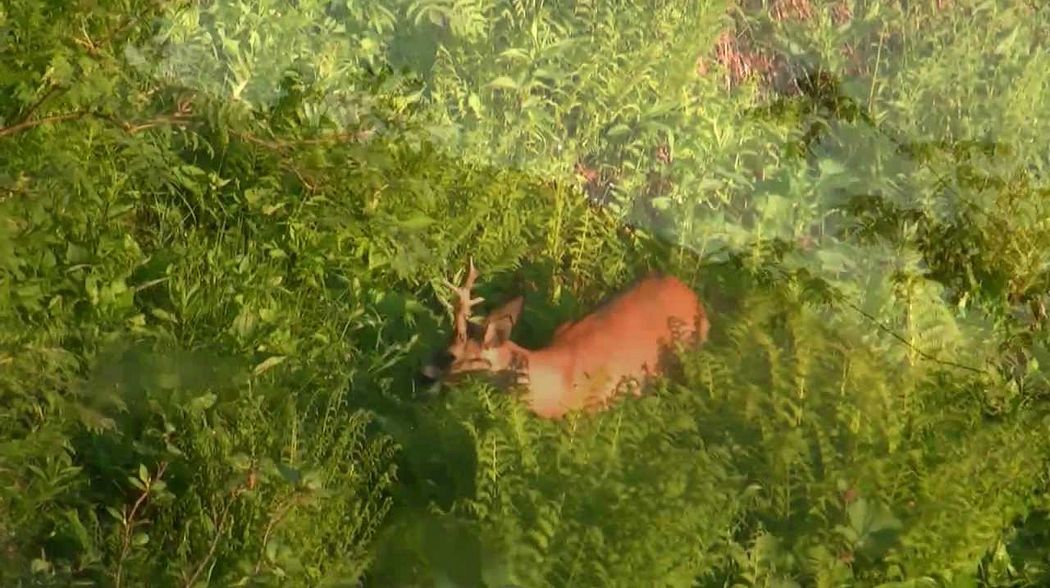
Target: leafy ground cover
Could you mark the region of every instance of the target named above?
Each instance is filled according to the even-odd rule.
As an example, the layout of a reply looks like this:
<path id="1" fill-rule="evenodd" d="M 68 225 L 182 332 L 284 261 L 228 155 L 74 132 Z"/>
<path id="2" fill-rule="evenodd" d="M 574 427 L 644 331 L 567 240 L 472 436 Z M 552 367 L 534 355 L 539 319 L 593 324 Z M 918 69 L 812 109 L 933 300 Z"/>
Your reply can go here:
<path id="1" fill-rule="evenodd" d="M 1050 227 L 1047 7 L 1022 0 L 533 2 L 466 0 L 7 1 L 0 5 L 0 583 L 6 586 L 348 586 L 1040 586 L 1050 581 L 1046 305 Z M 552 423 L 535 419 L 513 398 L 475 382 L 436 396 L 417 378 L 419 365 L 450 330 L 440 282 L 458 270 L 472 254 L 489 301 L 524 290 L 527 306 L 516 339 L 531 346 L 648 267 L 667 268 L 696 286 L 711 310 L 712 340 L 685 360 L 685 375 L 597 416 Z"/>

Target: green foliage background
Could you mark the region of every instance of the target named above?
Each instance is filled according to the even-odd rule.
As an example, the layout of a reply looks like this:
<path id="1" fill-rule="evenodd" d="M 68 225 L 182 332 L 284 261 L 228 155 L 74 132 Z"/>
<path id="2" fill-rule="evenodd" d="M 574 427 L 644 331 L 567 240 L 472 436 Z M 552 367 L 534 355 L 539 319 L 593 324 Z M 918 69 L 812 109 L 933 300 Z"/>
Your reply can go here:
<path id="1" fill-rule="evenodd" d="M 1048 8 L 1021 0 L 780 2 L 415 0 L 7 1 L 0 4 L 0 583 L 6 586 L 366 585 L 371 586 L 1039 586 L 1050 582 L 1046 303 L 1050 249 Z M 414 375 L 449 331 L 439 281 L 456 273 L 469 254 L 482 270 L 481 294 L 491 301 L 524 289 L 528 303 L 516 340 L 532 346 L 648 267 L 665 267 L 698 287 L 713 317 L 711 343 L 684 357 L 684 375 L 599 415 L 552 423 L 533 418 L 514 398 L 474 382 L 434 396 Z M 758 76 L 734 78 L 731 54 L 775 57 L 793 82 L 786 91 Z"/>

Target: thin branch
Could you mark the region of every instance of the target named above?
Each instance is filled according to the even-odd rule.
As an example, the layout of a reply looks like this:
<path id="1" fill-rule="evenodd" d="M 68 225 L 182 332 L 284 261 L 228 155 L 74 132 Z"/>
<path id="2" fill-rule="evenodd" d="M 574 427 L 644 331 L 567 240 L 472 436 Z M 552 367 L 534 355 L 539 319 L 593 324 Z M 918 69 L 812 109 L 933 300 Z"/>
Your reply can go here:
<path id="1" fill-rule="evenodd" d="M 46 92 L 26 109 L 21 117 L 19 123 L 24 122 L 29 120 L 37 109 L 47 100 L 60 90 L 64 91 L 66 88 L 55 84 L 50 86 Z"/>
<path id="2" fill-rule="evenodd" d="M 134 17 L 126 15 L 122 18 L 122 23 L 115 28 L 103 37 L 101 41 L 97 42 L 92 41 L 85 30 L 83 37 L 73 37 L 73 42 L 82 47 L 89 56 L 96 59 L 101 56 L 101 48 L 105 46 L 113 43 L 116 37 L 126 32 L 134 26 L 152 15 L 149 10 L 144 10 Z M 164 8 L 164 3 L 159 1 L 153 3 L 151 7 L 158 10 Z"/>
<path id="3" fill-rule="evenodd" d="M 298 139 L 286 141 L 266 139 L 245 131 L 234 131 L 230 133 L 245 141 L 276 151 L 284 151 L 295 146 L 310 145 L 321 145 L 334 142 L 363 141 L 371 137 L 375 133 L 372 128 L 354 132 L 343 132 L 307 139 Z"/>
<path id="4" fill-rule="evenodd" d="M 236 499 L 246 492 L 253 490 L 256 485 L 256 474 L 254 469 L 249 471 L 248 475 L 246 480 L 231 491 L 229 501 L 225 504 L 221 514 L 216 525 L 216 530 L 210 543 L 209 548 L 203 559 L 195 569 L 192 575 L 188 578 L 184 584 L 184 588 L 191 588 L 194 584 L 208 563 L 214 556 L 220 538 L 225 529 L 228 518 L 229 511 Z"/>
<path id="5" fill-rule="evenodd" d="M 13 197 L 25 194 L 26 192 L 25 188 L 17 189 L 11 188 L 4 186 L 0 186 L 0 202 L 4 202 Z"/>
<path id="6" fill-rule="evenodd" d="M 48 116 L 30 120 L 24 120 L 7 127 L 0 127 L 0 139 L 47 124 L 67 122 L 89 117 L 108 122 L 131 134 L 159 126 L 187 126 L 192 122 L 191 113 L 191 103 L 181 101 L 175 112 L 139 121 L 124 121 L 107 114 L 85 110 Z M 366 129 L 361 131 L 336 133 L 308 139 L 300 139 L 287 141 L 269 140 L 244 131 L 234 131 L 230 133 L 245 141 L 280 152 L 296 146 L 309 145 L 321 145 L 334 142 L 359 141 L 366 140 L 374 134 L 374 129 Z M 33 108 L 39 105 L 40 100 Z"/>
<path id="7" fill-rule="evenodd" d="M 6 127 L 0 128 L 0 138 L 12 135 L 46 124 L 63 122 L 80 119 L 91 114 L 85 111 L 80 111 L 58 115 L 54 115 L 32 120 L 24 120 L 16 124 Z"/>
<path id="8" fill-rule="evenodd" d="M 217 548 L 217 545 L 225 529 L 227 521 L 227 516 L 232 505 L 239 492 L 235 492 L 234 496 L 225 504 L 221 514 L 217 519 L 216 526 L 216 530 L 212 538 L 207 552 L 202 560 L 195 569 L 192 575 L 188 578 L 184 584 L 185 588 L 191 588 L 195 583 L 197 579 L 203 571 L 207 564 L 212 559 Z"/>
<path id="9" fill-rule="evenodd" d="M 321 145 L 335 142 L 362 141 L 366 140 L 374 134 L 374 129 L 366 129 L 361 131 L 336 133 L 308 139 L 282 140 L 275 140 L 267 139 L 245 131 L 229 131 L 232 135 L 244 141 L 276 152 L 285 157 L 288 150 L 298 146 Z M 309 178 L 296 166 L 286 161 L 280 164 L 281 168 L 293 174 L 306 189 L 311 192 L 317 192 L 317 183 Z"/>
<path id="10" fill-rule="evenodd" d="M 887 333 L 891 336 L 911 349 L 924 359 L 940 364 L 966 370 L 980 374 L 986 374 L 988 370 L 962 364 L 948 360 L 941 359 L 919 348 L 890 328 L 881 323 L 878 319 L 871 315 L 849 300 L 841 299 L 846 305 L 863 316 L 881 330 Z"/>
<path id="11" fill-rule="evenodd" d="M 124 522 L 124 532 L 122 538 L 122 543 L 120 556 L 117 563 L 117 568 L 115 572 L 114 585 L 118 588 L 122 585 L 123 564 L 126 559 L 130 546 L 131 537 L 136 525 L 136 517 L 139 510 L 145 503 L 149 496 L 152 484 L 161 479 L 167 467 L 167 462 L 161 462 L 155 476 L 151 478 L 149 482 L 145 482 L 145 487 L 141 492 L 131 509 Z"/>
<path id="12" fill-rule="evenodd" d="M 254 569 L 253 575 L 258 575 L 261 569 L 265 553 L 266 547 L 272 532 L 278 523 L 287 515 L 289 511 L 301 501 L 301 494 L 294 494 L 291 498 L 279 507 L 277 513 L 273 516 L 269 520 L 262 539 L 262 549 Z"/>
<path id="13" fill-rule="evenodd" d="M 0 138 L 17 134 L 42 125 L 74 121 L 89 117 L 108 122 L 130 134 L 135 134 L 144 130 L 160 126 L 188 126 L 192 121 L 187 113 L 177 112 L 139 121 L 123 121 L 109 115 L 92 111 L 75 111 L 75 112 L 53 115 L 31 120 L 26 120 L 10 126 L 0 128 Z"/>
<path id="14" fill-rule="evenodd" d="M 308 191 L 312 193 L 317 191 L 316 183 L 307 179 L 306 175 L 295 166 L 285 162 L 282 162 L 281 167 L 296 176 L 299 181 Z"/>

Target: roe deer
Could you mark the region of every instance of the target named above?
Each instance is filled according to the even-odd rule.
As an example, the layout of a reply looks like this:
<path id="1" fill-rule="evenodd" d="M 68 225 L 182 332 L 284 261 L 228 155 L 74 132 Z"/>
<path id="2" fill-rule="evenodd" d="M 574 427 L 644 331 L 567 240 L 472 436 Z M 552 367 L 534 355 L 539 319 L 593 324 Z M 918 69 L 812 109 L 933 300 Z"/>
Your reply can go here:
<path id="1" fill-rule="evenodd" d="M 548 347 L 535 350 L 526 349 L 510 341 L 509 335 L 522 310 L 523 297 L 518 296 L 490 313 L 479 328 L 469 321 L 471 308 L 484 299 L 470 297 L 477 273 L 471 260 L 464 284 L 460 288 L 446 281 L 458 296 L 454 317 L 454 338 L 444 355 L 444 366 L 427 365 L 423 373 L 434 381 L 450 380 L 466 374 L 480 372 L 495 376 L 498 385 L 519 384 L 525 387 L 524 398 L 531 410 L 540 417 L 557 419 L 573 409 L 598 410 L 621 391 L 622 384 L 634 384 L 631 391 L 638 396 L 648 379 L 666 371 L 671 346 L 680 341 L 695 346 L 707 340 L 709 324 L 705 311 L 696 294 L 677 278 L 656 273 L 650 274 L 582 319 L 558 326 Z"/>

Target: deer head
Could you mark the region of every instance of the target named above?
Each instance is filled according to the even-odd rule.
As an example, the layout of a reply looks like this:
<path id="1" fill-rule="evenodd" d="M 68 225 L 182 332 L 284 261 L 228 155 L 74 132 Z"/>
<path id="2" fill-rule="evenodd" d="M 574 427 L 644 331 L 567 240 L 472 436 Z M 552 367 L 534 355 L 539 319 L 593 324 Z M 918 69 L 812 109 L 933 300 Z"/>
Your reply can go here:
<path id="1" fill-rule="evenodd" d="M 439 353 L 433 362 L 424 367 L 423 374 L 434 380 L 454 380 L 458 376 L 470 373 L 487 373 L 493 375 L 512 375 L 518 359 L 517 346 L 510 342 L 510 334 L 522 310 L 523 298 L 519 296 L 490 312 L 479 326 L 471 322 L 471 309 L 485 300 L 481 297 L 473 297 L 471 292 L 478 274 L 471 259 L 462 287 L 445 280 L 445 285 L 449 287 L 457 297 L 454 303 L 454 327 L 452 341 L 448 348 Z"/>

